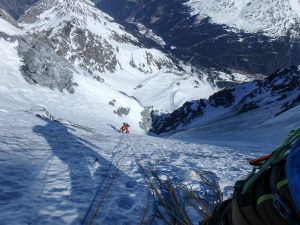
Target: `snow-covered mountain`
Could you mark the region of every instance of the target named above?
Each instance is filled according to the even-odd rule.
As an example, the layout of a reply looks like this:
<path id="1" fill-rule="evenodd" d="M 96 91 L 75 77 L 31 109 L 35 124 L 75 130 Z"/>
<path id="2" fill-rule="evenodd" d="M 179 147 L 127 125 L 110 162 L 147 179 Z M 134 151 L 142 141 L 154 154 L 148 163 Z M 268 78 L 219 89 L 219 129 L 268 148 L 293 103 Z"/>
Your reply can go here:
<path id="1" fill-rule="evenodd" d="M 255 33 L 259 32 L 271 37 L 289 36 L 293 38 L 299 39 L 300 35 L 300 1 L 298 0 L 254 0 L 214 0 L 210 1 L 200 0 L 189 0 L 186 4 L 192 9 L 191 14 L 197 16 L 200 24 L 203 19 L 209 17 L 212 23 L 223 24 L 238 30 L 243 30 L 250 33 Z"/>
<path id="2" fill-rule="evenodd" d="M 172 137 L 184 137 L 204 139 L 210 139 L 244 141 L 257 142 L 269 140 L 271 142 L 273 138 L 282 139 L 285 134 L 290 130 L 298 128 L 300 124 L 300 68 L 295 66 L 288 69 L 279 70 L 262 81 L 255 81 L 237 85 L 232 88 L 223 90 L 214 94 L 207 99 L 203 99 L 186 102 L 183 106 L 172 113 L 159 115 L 153 111 L 153 131 L 157 133 L 168 132 L 178 133 Z M 259 133 L 264 136 L 258 137 L 254 133 Z"/>
<path id="3" fill-rule="evenodd" d="M 0 11 L 0 165 L 0 224 L 18 225 L 23 224 L 102 224 L 113 225 L 146 223 L 151 220 L 156 224 L 165 224 L 158 218 L 154 218 L 157 201 L 150 196 L 148 172 L 155 170 L 171 177 L 184 184 L 187 190 L 203 196 L 203 186 L 197 172 L 207 170 L 216 173 L 225 197 L 230 197 L 235 181 L 244 178 L 251 170 L 246 160 L 269 153 L 270 149 L 281 142 L 290 130 L 300 126 L 300 67 L 278 71 L 264 80 L 238 84 L 218 92 L 218 87 L 231 83 L 241 83 L 249 78 L 239 70 L 222 72 L 203 66 L 197 67 L 179 60 L 158 49 L 150 47 L 103 12 L 95 8 L 93 2 L 86 0 L 41 0 L 23 16 L 21 26 L 4 11 Z M 143 24 L 138 24 L 139 31 L 162 48 L 170 47 L 170 43 Z M 184 141 L 146 135 L 151 125 L 156 133 L 172 131 L 166 135 Z M 117 129 L 124 122 L 130 123 L 130 134 L 120 134 Z M 169 114 L 151 114 L 152 107 L 165 111 L 175 111 Z M 197 225 L 203 215 L 191 214 L 191 222 Z M 210 96 L 207 100 L 191 100 Z M 152 22 L 157 22 L 159 18 L 155 17 Z M 218 145 L 221 140 L 226 145 Z M 221 25 L 214 25 L 210 28 L 215 28 Z"/>
<path id="4" fill-rule="evenodd" d="M 123 27 L 114 22 L 112 18 L 95 8 L 92 2 L 88 0 L 81 1 L 71 0 L 62 1 L 58 0 L 42 0 L 32 7 L 22 16 L 20 20 L 27 31 L 38 36 L 42 35 L 49 40 L 58 54 L 64 56 L 71 62 L 92 73 L 96 72 L 114 72 L 118 70 L 139 71 L 144 73 L 148 73 L 165 69 L 176 69 L 176 65 L 164 54 L 154 49 L 147 49 L 143 48 L 137 39 L 133 36 L 125 31 Z"/>
<path id="5" fill-rule="evenodd" d="M 0 164 L 1 168 L 0 185 L 1 192 L 0 217 L 0 224 L 18 225 L 23 224 L 82 224 L 95 214 L 95 224 L 136 224 L 145 212 L 148 187 L 147 182 L 140 170 L 140 165 L 150 171 L 152 162 L 161 171 L 172 171 L 184 179 L 193 178 L 192 171 L 202 168 L 211 169 L 219 175 L 221 186 L 226 196 L 230 195 L 234 181 L 247 173 L 250 167 L 243 162 L 250 156 L 255 157 L 251 151 L 253 147 L 248 147 L 248 153 L 242 153 L 237 149 L 229 147 L 225 148 L 212 145 L 201 145 L 157 138 L 146 136 L 142 128 L 146 129 L 149 122 L 143 106 L 133 98 L 121 93 L 105 83 L 96 81 L 85 71 L 73 65 L 63 57 L 57 55 L 54 49 L 42 40 L 33 37 L 4 19 L 8 16 L 0 13 L 0 128 Z M 130 135 L 119 134 L 115 130 L 124 120 L 130 124 Z M 95 205 L 103 201 L 102 208 L 96 211 L 89 209 L 96 195 Z M 222 155 L 225 160 L 221 162 L 214 155 Z M 234 162 L 231 167 L 224 168 L 230 160 Z M 153 208 L 149 207 L 149 216 L 153 214 Z M 198 223 L 200 218 L 195 217 L 193 222 Z M 198 161 L 205 162 L 197 167 Z M 232 176 L 227 178 L 229 171 Z M 155 205 L 150 200 L 149 205 Z"/>
<path id="6" fill-rule="evenodd" d="M 94 0 L 96 6 L 113 17 L 136 37 L 140 35 L 143 39 L 142 43 L 161 50 L 195 66 L 225 71 L 240 72 L 248 74 L 259 74 L 268 75 L 277 69 L 300 64 L 299 43 L 299 0 L 284 1 L 280 0 L 265 0 L 261 1 L 237 0 L 208 1 L 198 0 L 155 0 L 151 1 L 145 0 Z M 34 4 L 36 0 L 18 2 L 9 0 L 0 0 L 0 4 L 17 18 L 21 16 L 23 11 Z M 16 11 L 19 6 L 20 10 Z"/>
<path id="7" fill-rule="evenodd" d="M 58 117 L 64 118 L 73 121 L 79 121 L 83 124 L 93 126 L 106 126 L 110 124 L 117 126 L 123 121 L 127 121 L 131 124 L 132 132 L 143 133 L 143 129 L 147 129 L 146 118 L 141 114 L 145 109 L 137 100 L 115 90 L 108 85 L 90 78 L 87 72 L 75 67 L 62 57 L 57 55 L 55 51 L 41 40 L 29 36 L 23 31 L 13 25 L 0 17 L 0 49 L 2 53 L 0 57 L 1 79 L 0 85 L 1 99 L 1 105 L 9 107 L 9 110 L 28 110 L 32 108 L 43 108 L 47 109 Z"/>
<path id="8" fill-rule="evenodd" d="M 149 30 L 163 39 L 165 43 L 165 51 L 170 52 L 178 58 L 197 66 L 227 71 L 242 71 L 247 73 L 267 75 L 280 68 L 286 68 L 300 63 L 299 51 L 299 27 L 298 0 L 285 1 L 279 0 L 248 1 L 240 0 L 193 1 L 179 0 L 155 0 L 151 1 L 145 0 L 102 0 L 97 3 L 99 8 L 108 13 L 119 22 L 128 27 L 136 26 L 138 30 L 141 24 Z"/>
<path id="9" fill-rule="evenodd" d="M 213 69 L 195 69 L 189 65 L 185 65 L 175 58 L 168 55 L 157 49 L 147 47 L 144 41 L 126 31 L 124 27 L 116 23 L 113 18 L 96 8 L 94 4 L 89 0 L 84 1 L 70 0 L 66 1 L 54 0 L 40 0 L 25 13 L 20 19 L 21 25 L 26 32 L 47 43 L 55 50 L 57 54 L 65 58 L 76 67 L 89 72 L 91 77 L 110 86 L 114 89 L 139 100 L 143 106 L 153 106 L 161 110 L 167 111 L 171 111 L 181 106 L 184 102 L 196 98 L 207 97 L 216 91 L 226 83 L 241 82 L 251 79 L 251 77 L 237 72 L 233 73 L 220 72 Z M 153 41 L 160 43 L 159 37 L 148 33 L 146 36 Z"/>

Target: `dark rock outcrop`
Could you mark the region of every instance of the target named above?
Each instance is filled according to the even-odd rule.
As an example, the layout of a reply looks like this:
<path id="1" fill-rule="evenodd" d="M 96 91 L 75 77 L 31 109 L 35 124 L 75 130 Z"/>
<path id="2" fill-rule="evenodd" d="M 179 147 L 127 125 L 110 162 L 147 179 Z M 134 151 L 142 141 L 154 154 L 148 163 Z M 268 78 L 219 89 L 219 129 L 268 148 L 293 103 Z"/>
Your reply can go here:
<path id="1" fill-rule="evenodd" d="M 73 82 L 72 80 L 74 68 L 65 60 L 57 55 L 54 50 L 42 42 L 36 39 L 31 38 L 27 36 L 19 38 L 19 44 L 18 51 L 23 60 L 24 65 L 21 68 L 22 74 L 26 81 L 32 84 L 39 84 L 43 86 L 49 87 L 51 89 L 57 89 L 61 91 L 65 89 L 70 93 L 74 93 Z"/>
<path id="2" fill-rule="evenodd" d="M 207 104 L 206 100 L 197 100 L 189 102 L 186 102 L 183 106 L 171 113 L 165 114 L 161 114 L 157 112 L 153 111 L 151 115 L 152 117 L 152 126 L 151 131 L 157 134 L 174 130 L 180 126 L 185 126 L 196 118 L 201 116 L 202 115 Z"/>

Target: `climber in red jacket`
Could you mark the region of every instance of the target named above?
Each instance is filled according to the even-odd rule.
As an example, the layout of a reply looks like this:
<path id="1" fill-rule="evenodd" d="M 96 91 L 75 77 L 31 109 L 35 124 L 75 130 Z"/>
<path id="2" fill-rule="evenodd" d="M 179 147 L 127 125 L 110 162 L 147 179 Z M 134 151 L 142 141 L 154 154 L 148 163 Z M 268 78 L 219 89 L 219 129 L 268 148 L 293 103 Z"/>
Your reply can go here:
<path id="1" fill-rule="evenodd" d="M 123 123 L 123 125 L 119 130 L 119 132 L 124 133 L 124 131 L 127 135 L 129 132 L 129 127 L 130 127 L 128 123 Z"/>

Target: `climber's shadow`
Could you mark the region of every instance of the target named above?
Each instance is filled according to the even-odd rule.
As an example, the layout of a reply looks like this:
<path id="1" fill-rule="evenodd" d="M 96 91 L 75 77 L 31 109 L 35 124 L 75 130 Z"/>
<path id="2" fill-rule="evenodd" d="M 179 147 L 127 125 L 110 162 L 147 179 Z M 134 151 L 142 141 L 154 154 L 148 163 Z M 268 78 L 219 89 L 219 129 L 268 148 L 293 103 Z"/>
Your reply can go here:
<path id="1" fill-rule="evenodd" d="M 55 121 L 42 117 L 38 117 L 48 123 L 46 125 L 33 127 L 33 131 L 46 139 L 52 150 L 54 156 L 57 156 L 68 168 L 70 176 L 71 188 L 71 194 L 69 198 L 72 202 L 82 203 L 84 195 L 85 197 L 87 193 L 93 193 L 107 171 L 111 163 L 91 148 L 97 147 L 95 145 L 72 134 L 65 125 L 57 121 Z"/>

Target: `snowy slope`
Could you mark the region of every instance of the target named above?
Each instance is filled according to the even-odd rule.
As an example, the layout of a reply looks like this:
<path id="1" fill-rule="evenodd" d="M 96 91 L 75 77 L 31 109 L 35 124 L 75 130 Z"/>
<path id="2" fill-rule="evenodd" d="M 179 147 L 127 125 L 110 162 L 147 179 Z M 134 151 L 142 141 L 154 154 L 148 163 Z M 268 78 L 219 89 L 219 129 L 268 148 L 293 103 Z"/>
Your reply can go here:
<path id="1" fill-rule="evenodd" d="M 140 124 L 144 107 L 134 98 L 120 92 L 122 81 L 133 79 L 129 86 L 136 83 L 141 85 L 127 93 L 139 95 L 146 93 L 143 88 L 152 93 L 162 93 L 169 90 L 166 96 L 157 96 L 162 99 L 167 98 L 172 94 L 184 93 L 191 84 L 207 92 L 211 91 L 186 74 L 173 73 L 174 80 L 155 73 L 141 81 L 140 75 L 109 81 L 109 75 L 105 78 L 108 82 L 98 82 L 79 67 L 75 68 L 61 57 L 57 56 L 50 47 L 38 40 L 27 36 L 20 30 L 0 18 L 0 69 L 0 165 L 1 169 L 0 180 L 0 224 L 23 225 L 81 224 L 94 217 L 94 224 L 120 225 L 125 224 L 139 224 L 146 210 L 148 209 L 146 216 L 152 216 L 154 202 L 147 197 L 148 192 L 147 179 L 139 167 L 138 162 L 147 170 L 154 168 L 159 171 L 171 173 L 178 179 L 187 179 L 189 183 L 195 180 L 194 171 L 199 169 L 210 170 L 217 173 L 225 197 L 229 197 L 232 192 L 235 180 L 245 177 L 251 169 L 245 160 L 267 153 L 267 148 L 273 147 L 280 140 L 276 140 L 256 147 L 252 142 L 234 147 L 211 144 L 186 142 L 145 136 Z M 278 120 L 270 120 L 265 125 L 281 122 L 285 123 L 290 116 L 296 114 L 299 106 L 278 115 Z M 130 135 L 119 134 L 113 130 L 125 121 L 131 124 Z M 161 85 L 163 78 L 172 80 L 163 83 L 177 84 L 173 87 L 165 86 L 155 89 L 154 85 Z M 186 97 L 175 96 L 171 99 L 179 101 L 166 107 L 172 108 Z M 143 102 L 151 102 L 150 96 L 143 96 Z M 284 83 L 284 79 L 280 81 L 275 78 L 273 81 L 279 85 Z M 88 210 L 98 192 L 94 207 Z M 200 219 L 195 217 L 192 222 L 197 225 Z M 123 74 L 109 74 L 118 77 Z M 199 81 L 204 78 L 196 76 Z M 154 224 L 162 224 L 157 220 Z M 43 68 L 46 70 L 34 70 Z M 65 70 L 60 69 L 65 66 Z"/>
<path id="2" fill-rule="evenodd" d="M 84 71 L 78 70 L 73 70 L 72 79 L 75 91 L 73 95 L 63 90 L 52 90 L 47 87 L 42 87 L 39 85 L 33 85 L 25 81 L 24 76 L 21 72 L 21 68 L 24 63 L 24 59 L 19 55 L 18 50 L 19 41 L 9 38 L 0 38 L 0 49 L 2 53 L 0 57 L 1 78 L 0 87 L 2 104 L 8 104 L 16 110 L 26 110 L 39 106 L 47 109 L 58 117 L 63 117 L 71 121 L 80 121 L 82 125 L 99 126 L 106 126 L 110 124 L 117 126 L 125 120 L 132 125 L 132 132 L 142 133 L 142 131 L 139 125 L 142 119 L 141 113 L 144 109 L 137 101 L 119 92 L 112 89 L 105 84 L 98 82 L 87 76 Z M 0 32 L 18 34 L 23 33 L 11 25 L 0 19 L 0 23 L 7 25 L 0 27 Z M 47 83 L 56 82 L 55 78 L 50 77 Z M 109 104 L 115 99 L 114 105 Z M 59 69 L 54 71 L 60 73 Z"/>
<path id="3" fill-rule="evenodd" d="M 33 114 L 18 110 L 11 103 L 4 105 L 1 98 L 0 113 L 1 128 L 0 133 L 1 140 L 0 145 L 1 168 L 0 185 L 1 190 L 0 219 L 0 224 L 23 225 L 28 224 L 81 224 L 97 191 L 103 182 L 97 201 L 97 206 L 103 201 L 93 224 L 119 225 L 124 224 L 139 224 L 147 207 L 147 196 L 148 188 L 145 177 L 138 167 L 137 160 L 148 170 L 154 165 L 157 170 L 167 172 L 173 172 L 177 178 L 186 177 L 194 170 L 199 169 L 212 170 L 218 174 L 222 188 L 227 197 L 232 190 L 234 181 L 243 177 L 251 170 L 245 160 L 262 154 L 262 152 L 256 152 L 254 147 L 240 148 L 235 148 L 203 144 L 198 144 L 134 135 L 125 136 L 114 133 L 104 127 L 100 129 L 83 129 L 77 126 L 59 123 L 46 118 L 38 118 Z M 150 198 L 149 210 L 151 216 L 153 203 Z M 198 225 L 200 217 L 192 221 Z M 163 224 L 156 220 L 155 224 Z"/>
<path id="4" fill-rule="evenodd" d="M 28 10 L 21 20 L 27 31 L 33 34 L 43 35 L 50 39 L 57 52 L 65 57 L 71 62 L 87 70 L 92 73 L 96 71 L 101 72 L 114 72 L 118 70 L 135 71 L 140 71 L 147 73 L 164 69 L 169 69 L 176 68 L 172 61 L 162 53 L 154 49 L 149 49 L 141 48 L 139 41 L 130 34 L 125 31 L 123 27 L 114 22 L 113 19 L 106 14 L 95 8 L 92 2 L 88 0 L 81 1 L 71 0 L 64 1 L 56 0 L 42 0 Z"/>
<path id="5" fill-rule="evenodd" d="M 199 169 L 212 170 L 218 173 L 222 189 L 227 198 L 232 191 L 234 181 L 246 175 L 250 169 L 245 160 L 262 154 L 262 152 L 253 152 L 254 146 L 247 147 L 246 151 L 235 148 L 203 144 L 202 145 L 145 136 L 139 125 L 143 108 L 133 99 L 85 75 L 85 71 L 73 70 L 72 80 L 75 84 L 73 95 L 64 89 L 60 91 L 55 87 L 53 91 L 48 87 L 26 82 L 20 70 L 25 60 L 18 53 L 20 39 L 7 33 L 18 34 L 23 32 L 0 19 L 1 23 L 6 25 L 0 27 L 0 52 L 0 67 L 2 72 L 0 76 L 0 162 L 1 169 L 0 182 L 0 224 L 24 225 L 29 224 L 81 224 L 94 215 L 95 211 L 88 210 L 97 192 L 96 206 L 100 208 L 95 216 L 95 224 L 119 225 L 124 224 L 138 224 L 147 208 L 149 217 L 153 212 L 153 207 L 147 207 L 147 196 L 148 188 L 146 179 L 140 169 L 138 162 L 149 171 L 154 165 L 157 170 L 176 174 L 177 179 L 189 179 L 189 183 L 195 178 L 192 171 Z M 124 119 L 131 124 L 131 135 L 123 135 L 113 131 Z M 119 107 L 130 107 L 130 113 L 125 117 L 112 112 Z M 197 224 L 200 218 L 196 217 L 193 222 Z M 226 164 L 232 161 L 231 168 Z M 225 160 L 220 162 L 219 155 Z M 162 224 L 158 220 L 155 224 Z"/>
<path id="6" fill-rule="evenodd" d="M 186 4 L 190 6 L 192 15 L 197 15 L 199 21 L 210 16 L 211 22 L 219 24 L 224 24 L 230 27 L 252 33 L 261 32 L 266 35 L 273 37 L 278 37 L 287 35 L 295 38 L 299 38 L 300 14 L 300 0 L 253 0 L 220 0 L 222 1 L 214 0 L 210 1 L 200 0 L 189 0 Z"/>
<path id="7" fill-rule="evenodd" d="M 270 143 L 274 142 L 278 144 L 289 131 L 300 127 L 300 110 L 300 68 L 295 66 L 288 69 L 280 70 L 270 76 L 262 81 L 257 81 L 236 85 L 233 88 L 220 91 L 214 94 L 207 99 L 203 99 L 187 102 L 180 108 L 169 114 L 153 114 L 153 131 L 159 133 L 168 131 L 175 132 L 181 131 L 173 135 L 173 137 L 182 137 L 196 139 L 215 139 L 228 141 L 228 140 Z"/>
<path id="8" fill-rule="evenodd" d="M 130 74 L 130 76 L 123 73 L 117 74 L 103 74 L 101 76 L 111 87 L 121 91 L 130 96 L 133 96 L 140 101 L 143 106 L 152 106 L 157 109 L 169 112 L 174 110 L 182 106 L 184 102 L 197 98 L 200 96 L 206 96 L 211 94 L 220 89 L 213 84 L 213 83 L 206 80 L 206 75 L 202 76 L 185 72 L 179 73 L 175 71 L 168 71 L 164 73 L 158 72 L 144 76 L 140 76 L 137 74 Z"/>
<path id="9" fill-rule="evenodd" d="M 108 84 L 111 88 L 125 93 L 137 99 L 145 106 L 153 106 L 159 110 L 170 111 L 178 108 L 185 102 L 197 98 L 207 97 L 215 92 L 219 89 L 217 85 L 219 81 L 224 82 L 240 82 L 250 79 L 245 75 L 237 74 L 238 79 L 236 80 L 234 75 L 228 74 L 222 72 L 214 71 L 218 78 L 212 79 L 207 72 L 201 70 L 193 71 L 191 66 L 187 66 L 175 60 L 158 50 L 154 49 L 145 48 L 141 42 L 113 20 L 111 17 L 94 7 L 93 3 L 89 1 L 82 1 L 70 0 L 66 1 L 52 0 L 42 0 L 29 9 L 21 19 L 22 25 L 28 33 L 35 35 L 51 44 L 58 54 L 64 57 L 75 66 L 89 72 L 90 76 L 101 82 Z"/>
<path id="10" fill-rule="evenodd" d="M 1 18 L 0 17 L 0 22 L 1 32 L 3 32 L 9 35 L 21 35 L 25 33 L 23 32 L 19 29 L 11 24 L 5 20 Z"/>

